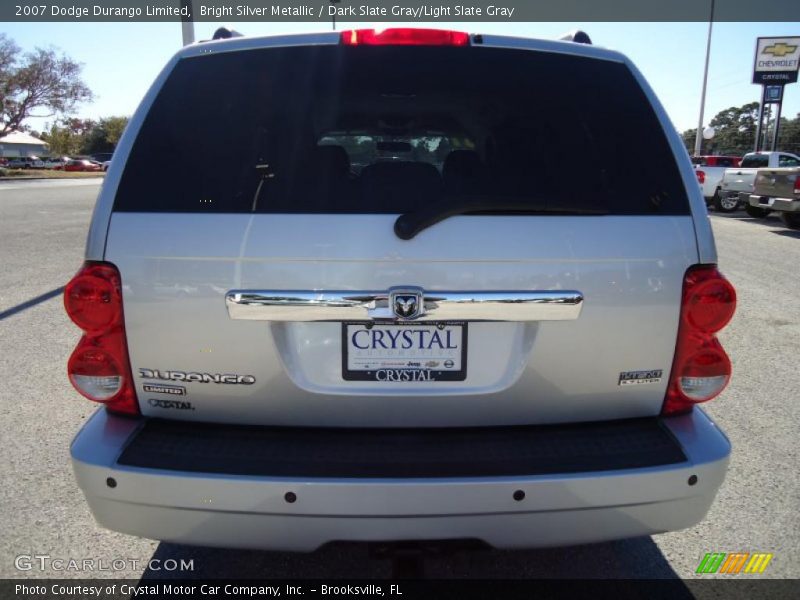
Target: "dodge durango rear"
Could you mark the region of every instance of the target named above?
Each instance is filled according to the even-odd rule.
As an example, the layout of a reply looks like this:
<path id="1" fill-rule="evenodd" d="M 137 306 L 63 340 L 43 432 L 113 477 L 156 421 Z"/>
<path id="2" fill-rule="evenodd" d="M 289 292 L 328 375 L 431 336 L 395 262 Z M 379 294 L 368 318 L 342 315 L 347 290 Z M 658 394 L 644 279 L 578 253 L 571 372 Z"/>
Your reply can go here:
<path id="1" fill-rule="evenodd" d="M 65 308 L 83 334 L 68 364 L 69 378 L 80 394 L 102 405 L 71 445 L 76 477 L 99 524 L 118 531 L 177 543 L 310 551 L 330 541 L 477 540 L 502 548 L 564 545 L 644 535 L 688 527 L 704 517 L 725 475 L 731 445 L 698 404 L 720 395 L 731 377 L 731 363 L 716 335 L 734 314 L 737 294 L 717 268 L 713 238 L 690 159 L 653 92 L 627 57 L 574 41 L 531 40 L 439 30 L 389 29 L 213 41 L 185 47 L 170 61 L 149 91 L 124 134 L 95 207 L 84 265 L 65 289 Z M 170 169 L 153 173 L 152 162 L 170 164 Z"/>

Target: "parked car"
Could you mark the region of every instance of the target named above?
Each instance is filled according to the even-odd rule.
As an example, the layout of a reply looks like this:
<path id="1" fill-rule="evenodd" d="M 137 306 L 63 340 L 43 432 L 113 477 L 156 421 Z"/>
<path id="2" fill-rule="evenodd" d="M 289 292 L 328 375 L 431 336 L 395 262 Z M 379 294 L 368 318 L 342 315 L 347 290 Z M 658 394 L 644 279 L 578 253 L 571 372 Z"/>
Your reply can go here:
<path id="1" fill-rule="evenodd" d="M 747 211 L 753 217 L 762 218 L 774 211 L 779 212 L 782 220 L 789 227 L 793 229 L 800 229 L 800 167 L 793 168 L 759 169 L 756 174 L 753 192 L 750 196 Z"/>
<path id="2" fill-rule="evenodd" d="M 19 169 L 44 168 L 44 162 L 37 156 L 31 156 L 27 157 L 10 158 L 7 165 L 8 168 Z"/>
<path id="3" fill-rule="evenodd" d="M 691 159 L 692 164 L 699 167 L 723 167 L 727 168 L 740 166 L 741 162 L 741 157 L 725 155 L 702 155 L 700 156 L 693 156 Z"/>
<path id="4" fill-rule="evenodd" d="M 73 160 L 70 156 L 63 156 L 61 157 L 54 157 L 50 159 L 52 166 L 51 168 L 54 170 L 63 170 L 67 163 Z"/>
<path id="5" fill-rule="evenodd" d="M 111 160 L 113 156 L 113 153 L 95 153 L 90 156 L 91 160 L 102 164 L 103 163 Z"/>
<path id="6" fill-rule="evenodd" d="M 716 210 L 725 211 L 720 202 L 720 185 L 725 169 L 732 167 L 739 167 L 741 160 L 739 157 L 731 156 L 710 155 L 706 156 L 696 156 L 691 158 L 692 162 L 695 167 L 695 173 L 702 190 L 702 192 L 707 204 L 716 208 Z"/>
<path id="7" fill-rule="evenodd" d="M 753 192 L 753 186 L 757 170 L 761 168 L 776 168 L 800 166 L 800 157 L 786 152 L 755 152 L 746 154 L 742 159 L 740 167 L 726 169 L 721 182 L 720 199 L 720 207 L 723 212 L 730 212 L 749 205 L 750 196 Z"/>
<path id="8" fill-rule="evenodd" d="M 391 28 L 230 40 L 186 46 L 169 62 L 126 128 L 132 142 L 117 150 L 123 171 L 101 188 L 86 244 L 86 262 L 65 288 L 65 310 L 84 334 L 67 363 L 75 390 L 103 406 L 85 424 L 70 447 L 74 472 L 97 522 L 116 531 L 183 544 L 309 551 L 333 540 L 371 541 L 471 539 L 506 548 L 579 544 L 687 528 L 704 518 L 725 476 L 731 444 L 699 404 L 715 398 L 728 384 L 732 366 L 715 334 L 733 317 L 736 291 L 720 272 L 705 204 L 678 134 L 639 71 L 620 53 L 587 45 L 435 30 Z M 390 139 L 418 148 L 404 160 L 380 161 L 377 143 Z M 154 181 L 153 164 L 169 165 L 171 175 Z M 574 148 L 587 156 L 575 177 Z M 355 155 L 363 166 L 357 176 L 349 168 Z M 197 155 L 214 168 L 198 170 Z"/>
<path id="9" fill-rule="evenodd" d="M 72 159 L 65 163 L 63 170 L 68 171 L 102 171 L 102 166 L 97 163 L 87 159 Z"/>
<path id="10" fill-rule="evenodd" d="M 62 170 L 67 162 L 72 159 L 68 157 L 48 157 L 43 160 L 43 164 L 44 168 L 52 169 L 57 170 Z"/>

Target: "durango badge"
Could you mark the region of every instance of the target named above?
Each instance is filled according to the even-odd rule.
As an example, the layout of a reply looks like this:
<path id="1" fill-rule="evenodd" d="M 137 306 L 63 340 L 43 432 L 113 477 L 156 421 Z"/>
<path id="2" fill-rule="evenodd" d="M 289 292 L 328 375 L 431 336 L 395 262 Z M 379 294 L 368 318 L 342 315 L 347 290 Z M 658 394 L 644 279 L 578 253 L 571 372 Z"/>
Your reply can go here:
<path id="1" fill-rule="evenodd" d="M 249 385 L 255 383 L 256 379 L 251 375 L 223 374 L 214 374 L 194 372 L 168 371 L 155 370 L 139 368 L 140 377 L 147 379 L 159 379 L 169 381 L 208 383 L 227 384 L 244 384 Z"/>

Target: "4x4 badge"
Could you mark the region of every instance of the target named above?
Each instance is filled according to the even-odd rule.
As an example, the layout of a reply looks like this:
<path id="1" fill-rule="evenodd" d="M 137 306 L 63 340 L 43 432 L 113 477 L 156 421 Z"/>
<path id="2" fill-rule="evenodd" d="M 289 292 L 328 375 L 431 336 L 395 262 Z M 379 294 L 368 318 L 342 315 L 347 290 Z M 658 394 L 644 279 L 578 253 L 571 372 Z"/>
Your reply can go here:
<path id="1" fill-rule="evenodd" d="M 396 289 L 390 291 L 389 298 L 389 303 L 393 312 L 398 318 L 405 319 L 413 319 L 421 315 L 423 304 L 423 294 L 421 290 L 409 289 Z"/>

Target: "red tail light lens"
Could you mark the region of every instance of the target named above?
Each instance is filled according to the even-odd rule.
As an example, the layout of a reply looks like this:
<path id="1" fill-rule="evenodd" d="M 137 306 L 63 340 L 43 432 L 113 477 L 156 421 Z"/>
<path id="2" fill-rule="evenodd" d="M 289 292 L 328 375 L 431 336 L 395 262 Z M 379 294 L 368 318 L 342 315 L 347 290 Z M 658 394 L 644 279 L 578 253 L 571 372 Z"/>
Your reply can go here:
<path id="1" fill-rule="evenodd" d="M 684 320 L 689 328 L 705 333 L 715 333 L 727 325 L 734 315 L 736 303 L 736 295 L 735 290 L 728 280 L 723 277 L 716 268 L 695 268 L 688 271 L 685 276 L 682 309 Z"/>
<path id="2" fill-rule="evenodd" d="M 139 414 L 138 402 L 133 384 L 125 334 L 122 305 L 121 278 L 116 267 L 109 263 L 87 262 L 65 288 L 64 301 L 67 314 L 85 333 L 68 361 L 68 373 L 71 382 L 79 393 L 91 400 L 104 403 L 110 411 L 127 414 Z"/>
<path id="3" fill-rule="evenodd" d="M 382 30 L 366 29 L 344 30 L 341 34 L 341 42 L 345 45 L 417 45 L 468 46 L 470 39 L 468 33 L 448 30 L 413 28 L 390 28 Z"/>
<path id="4" fill-rule="evenodd" d="M 86 264 L 81 270 L 66 286 L 64 296 L 65 308 L 67 313 L 76 325 L 88 333 L 102 332 L 119 323 L 121 319 L 122 302 L 120 292 L 120 286 L 119 275 L 116 268 L 112 268 L 105 264 Z"/>
<path id="5" fill-rule="evenodd" d="M 732 370 L 730 361 L 714 334 L 725 326 L 731 319 L 735 311 L 736 295 L 734 288 L 714 266 L 700 265 L 689 269 L 684 278 L 681 312 L 676 349 L 669 385 L 662 410 L 662 415 L 673 415 L 687 412 L 697 403 L 711 400 L 723 391 L 729 382 Z"/>
<path id="6" fill-rule="evenodd" d="M 794 194 L 800 194 L 800 175 L 797 175 L 795 179 L 793 190 Z"/>
<path id="7" fill-rule="evenodd" d="M 705 182 L 705 172 L 701 170 L 697 170 L 696 173 L 697 178 L 699 183 L 702 184 Z"/>

